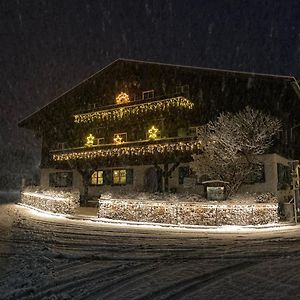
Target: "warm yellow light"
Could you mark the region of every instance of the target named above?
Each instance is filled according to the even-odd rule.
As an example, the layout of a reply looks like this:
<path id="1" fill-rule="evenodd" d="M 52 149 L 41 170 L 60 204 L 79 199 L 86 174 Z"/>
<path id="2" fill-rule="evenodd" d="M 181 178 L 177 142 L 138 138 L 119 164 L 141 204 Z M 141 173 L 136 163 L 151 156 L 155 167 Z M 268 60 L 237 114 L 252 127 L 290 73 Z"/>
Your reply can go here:
<path id="1" fill-rule="evenodd" d="M 190 152 L 195 153 L 204 148 L 200 140 L 194 140 L 196 141 L 184 142 L 179 142 L 164 144 L 159 143 L 141 146 L 126 146 L 116 147 L 109 149 L 98 149 L 86 151 L 74 151 L 66 153 L 60 152 L 53 153 L 52 158 L 55 161 L 63 161 L 83 159 L 90 159 L 110 157 L 133 156 L 143 156 L 151 154 L 160 153 L 185 152 Z"/>
<path id="2" fill-rule="evenodd" d="M 193 109 L 194 105 L 191 101 L 185 98 L 180 96 L 180 97 L 171 98 L 139 104 L 130 105 L 126 106 L 103 110 L 79 114 L 74 115 L 74 119 L 75 123 L 87 123 L 95 121 L 106 122 L 114 122 L 118 120 L 128 119 L 149 113 L 158 112 L 162 112 L 167 111 L 173 108 L 183 110 L 189 110 Z M 116 104 L 121 104 L 120 102 Z"/>
<path id="3" fill-rule="evenodd" d="M 115 100 L 116 104 L 122 104 L 130 102 L 128 94 L 127 94 L 123 92 L 121 92 L 116 98 Z"/>
<path id="4" fill-rule="evenodd" d="M 123 138 L 119 135 L 117 133 L 113 140 L 115 144 L 122 144 L 123 142 Z"/>
<path id="5" fill-rule="evenodd" d="M 89 134 L 86 139 L 86 143 L 85 146 L 88 147 L 92 147 L 94 145 L 94 141 L 95 137 L 91 134 Z"/>
<path id="6" fill-rule="evenodd" d="M 159 130 L 154 126 L 152 126 L 148 131 L 148 138 L 152 140 L 157 139 L 159 134 Z"/>

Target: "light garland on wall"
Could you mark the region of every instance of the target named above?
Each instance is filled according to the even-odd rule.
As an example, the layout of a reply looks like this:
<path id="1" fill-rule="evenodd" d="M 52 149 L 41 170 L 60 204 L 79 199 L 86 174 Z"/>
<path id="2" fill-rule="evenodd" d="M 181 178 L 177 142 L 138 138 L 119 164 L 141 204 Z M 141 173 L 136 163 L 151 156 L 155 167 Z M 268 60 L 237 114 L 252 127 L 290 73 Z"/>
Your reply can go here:
<path id="1" fill-rule="evenodd" d="M 88 147 L 92 147 L 94 145 L 94 141 L 95 137 L 91 134 L 89 134 L 86 139 L 86 141 L 85 146 Z"/>
<path id="2" fill-rule="evenodd" d="M 202 149 L 202 145 L 201 141 L 197 140 L 198 141 L 182 142 L 173 143 L 165 144 L 154 144 L 142 146 L 124 147 L 116 147 L 109 149 L 101 149 L 86 151 L 71 152 L 67 153 L 52 154 L 52 159 L 55 161 L 63 161 L 85 159 L 90 159 L 110 157 L 131 156 L 143 156 L 151 154 L 160 153 L 185 152 L 194 152 Z"/>
<path id="3" fill-rule="evenodd" d="M 178 97 L 170 98 L 157 101 L 147 102 L 147 103 L 131 105 L 129 106 L 110 109 L 74 115 L 74 123 L 86 123 L 96 121 L 111 121 L 120 120 L 143 114 L 144 113 L 154 112 L 161 111 L 166 111 L 171 108 L 184 109 L 193 109 L 194 103 L 187 99 L 181 96 Z"/>
<path id="4" fill-rule="evenodd" d="M 115 99 L 115 103 L 118 104 L 122 104 L 129 103 L 130 101 L 128 94 L 127 94 L 123 92 L 121 92 Z"/>
<path id="5" fill-rule="evenodd" d="M 123 141 L 122 137 L 118 134 L 116 134 L 113 140 L 115 144 L 122 144 L 123 142 Z"/>
<path id="6" fill-rule="evenodd" d="M 158 129 L 159 128 L 157 128 L 154 126 L 152 126 L 148 131 L 148 137 L 150 140 L 154 140 L 157 139 L 160 133 Z"/>

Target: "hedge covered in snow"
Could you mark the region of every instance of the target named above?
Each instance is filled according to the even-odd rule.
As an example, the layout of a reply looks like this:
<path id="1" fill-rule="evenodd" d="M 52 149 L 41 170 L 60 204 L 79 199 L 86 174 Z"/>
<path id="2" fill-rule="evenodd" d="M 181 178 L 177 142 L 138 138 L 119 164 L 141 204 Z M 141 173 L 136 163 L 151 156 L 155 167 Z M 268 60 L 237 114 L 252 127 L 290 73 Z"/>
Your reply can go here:
<path id="1" fill-rule="evenodd" d="M 222 203 L 216 204 L 207 204 L 196 202 L 178 202 L 134 200 L 108 199 L 100 199 L 98 217 L 103 218 L 132 221 L 177 224 L 200 225 L 254 225 L 272 223 L 278 222 L 278 203 L 239 204 L 226 204 Z"/>
<path id="2" fill-rule="evenodd" d="M 78 190 L 69 190 L 67 191 L 51 189 L 43 189 L 39 187 L 28 187 L 21 192 L 21 203 L 43 210 L 56 213 L 65 214 L 70 214 L 74 213 L 76 208 L 80 206 L 80 194 Z"/>

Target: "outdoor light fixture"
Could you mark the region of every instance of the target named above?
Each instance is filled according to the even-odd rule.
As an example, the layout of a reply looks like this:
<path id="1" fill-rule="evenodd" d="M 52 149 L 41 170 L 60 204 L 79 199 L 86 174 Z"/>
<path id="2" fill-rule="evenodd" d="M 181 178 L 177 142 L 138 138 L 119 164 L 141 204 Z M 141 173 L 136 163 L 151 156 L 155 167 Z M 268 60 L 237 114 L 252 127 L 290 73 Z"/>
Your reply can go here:
<path id="1" fill-rule="evenodd" d="M 117 104 L 122 104 L 129 103 L 130 101 L 128 94 L 127 94 L 123 92 L 122 92 L 116 97 L 115 102 Z"/>
<path id="2" fill-rule="evenodd" d="M 89 134 L 86 139 L 86 143 L 85 146 L 88 147 L 92 147 L 94 145 L 94 141 L 95 137 L 91 134 Z"/>
<path id="3" fill-rule="evenodd" d="M 123 141 L 122 137 L 118 134 L 116 134 L 113 140 L 115 144 L 122 144 L 123 142 Z"/>
<path id="4" fill-rule="evenodd" d="M 148 131 L 148 139 L 153 140 L 154 140 L 158 138 L 160 132 L 159 132 L 158 128 L 157 128 L 154 126 L 152 126 Z"/>

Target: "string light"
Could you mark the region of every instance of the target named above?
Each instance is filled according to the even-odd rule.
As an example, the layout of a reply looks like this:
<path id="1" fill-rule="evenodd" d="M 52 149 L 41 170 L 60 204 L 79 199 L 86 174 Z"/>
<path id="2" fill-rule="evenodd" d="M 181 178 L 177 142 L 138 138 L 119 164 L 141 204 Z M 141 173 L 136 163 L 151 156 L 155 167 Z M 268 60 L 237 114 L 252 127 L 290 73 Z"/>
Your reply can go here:
<path id="1" fill-rule="evenodd" d="M 151 154 L 159 153 L 163 154 L 175 152 L 182 152 L 180 153 L 189 152 L 196 152 L 202 149 L 202 143 L 198 140 L 193 141 L 185 142 L 175 142 L 167 144 L 162 144 L 160 143 L 141 146 L 131 146 L 115 147 L 108 149 L 97 149 L 88 151 L 84 150 L 74 151 L 66 153 L 59 153 L 57 150 L 56 153 L 52 154 L 52 159 L 55 161 L 63 161 L 85 159 L 90 159 L 110 157 L 133 156 L 145 156 Z"/>
<path id="2" fill-rule="evenodd" d="M 122 92 L 116 97 L 115 102 L 117 104 L 122 104 L 129 103 L 130 101 L 128 94 L 127 94 L 123 92 Z"/>
<path id="3" fill-rule="evenodd" d="M 123 141 L 122 137 L 118 134 L 117 133 L 113 140 L 115 144 L 122 144 L 123 142 Z"/>
<path id="4" fill-rule="evenodd" d="M 193 109 L 194 103 L 187 99 L 181 96 L 178 97 L 170 98 L 157 101 L 147 102 L 147 103 L 131 105 L 124 107 L 120 107 L 98 111 L 79 114 L 74 115 L 74 123 L 86 123 L 96 121 L 96 120 L 102 122 L 109 121 L 113 121 L 120 120 L 133 117 L 142 114 L 152 112 L 161 112 L 166 111 L 172 108 L 181 109 L 189 109 L 187 110 Z"/>
<path id="5" fill-rule="evenodd" d="M 85 146 L 88 147 L 93 147 L 94 143 L 94 141 L 95 137 L 91 134 L 89 134 L 86 139 L 86 143 Z"/>
<path id="6" fill-rule="evenodd" d="M 158 138 L 159 132 L 159 130 L 154 126 L 152 126 L 148 131 L 148 137 L 150 140 L 154 140 Z"/>

